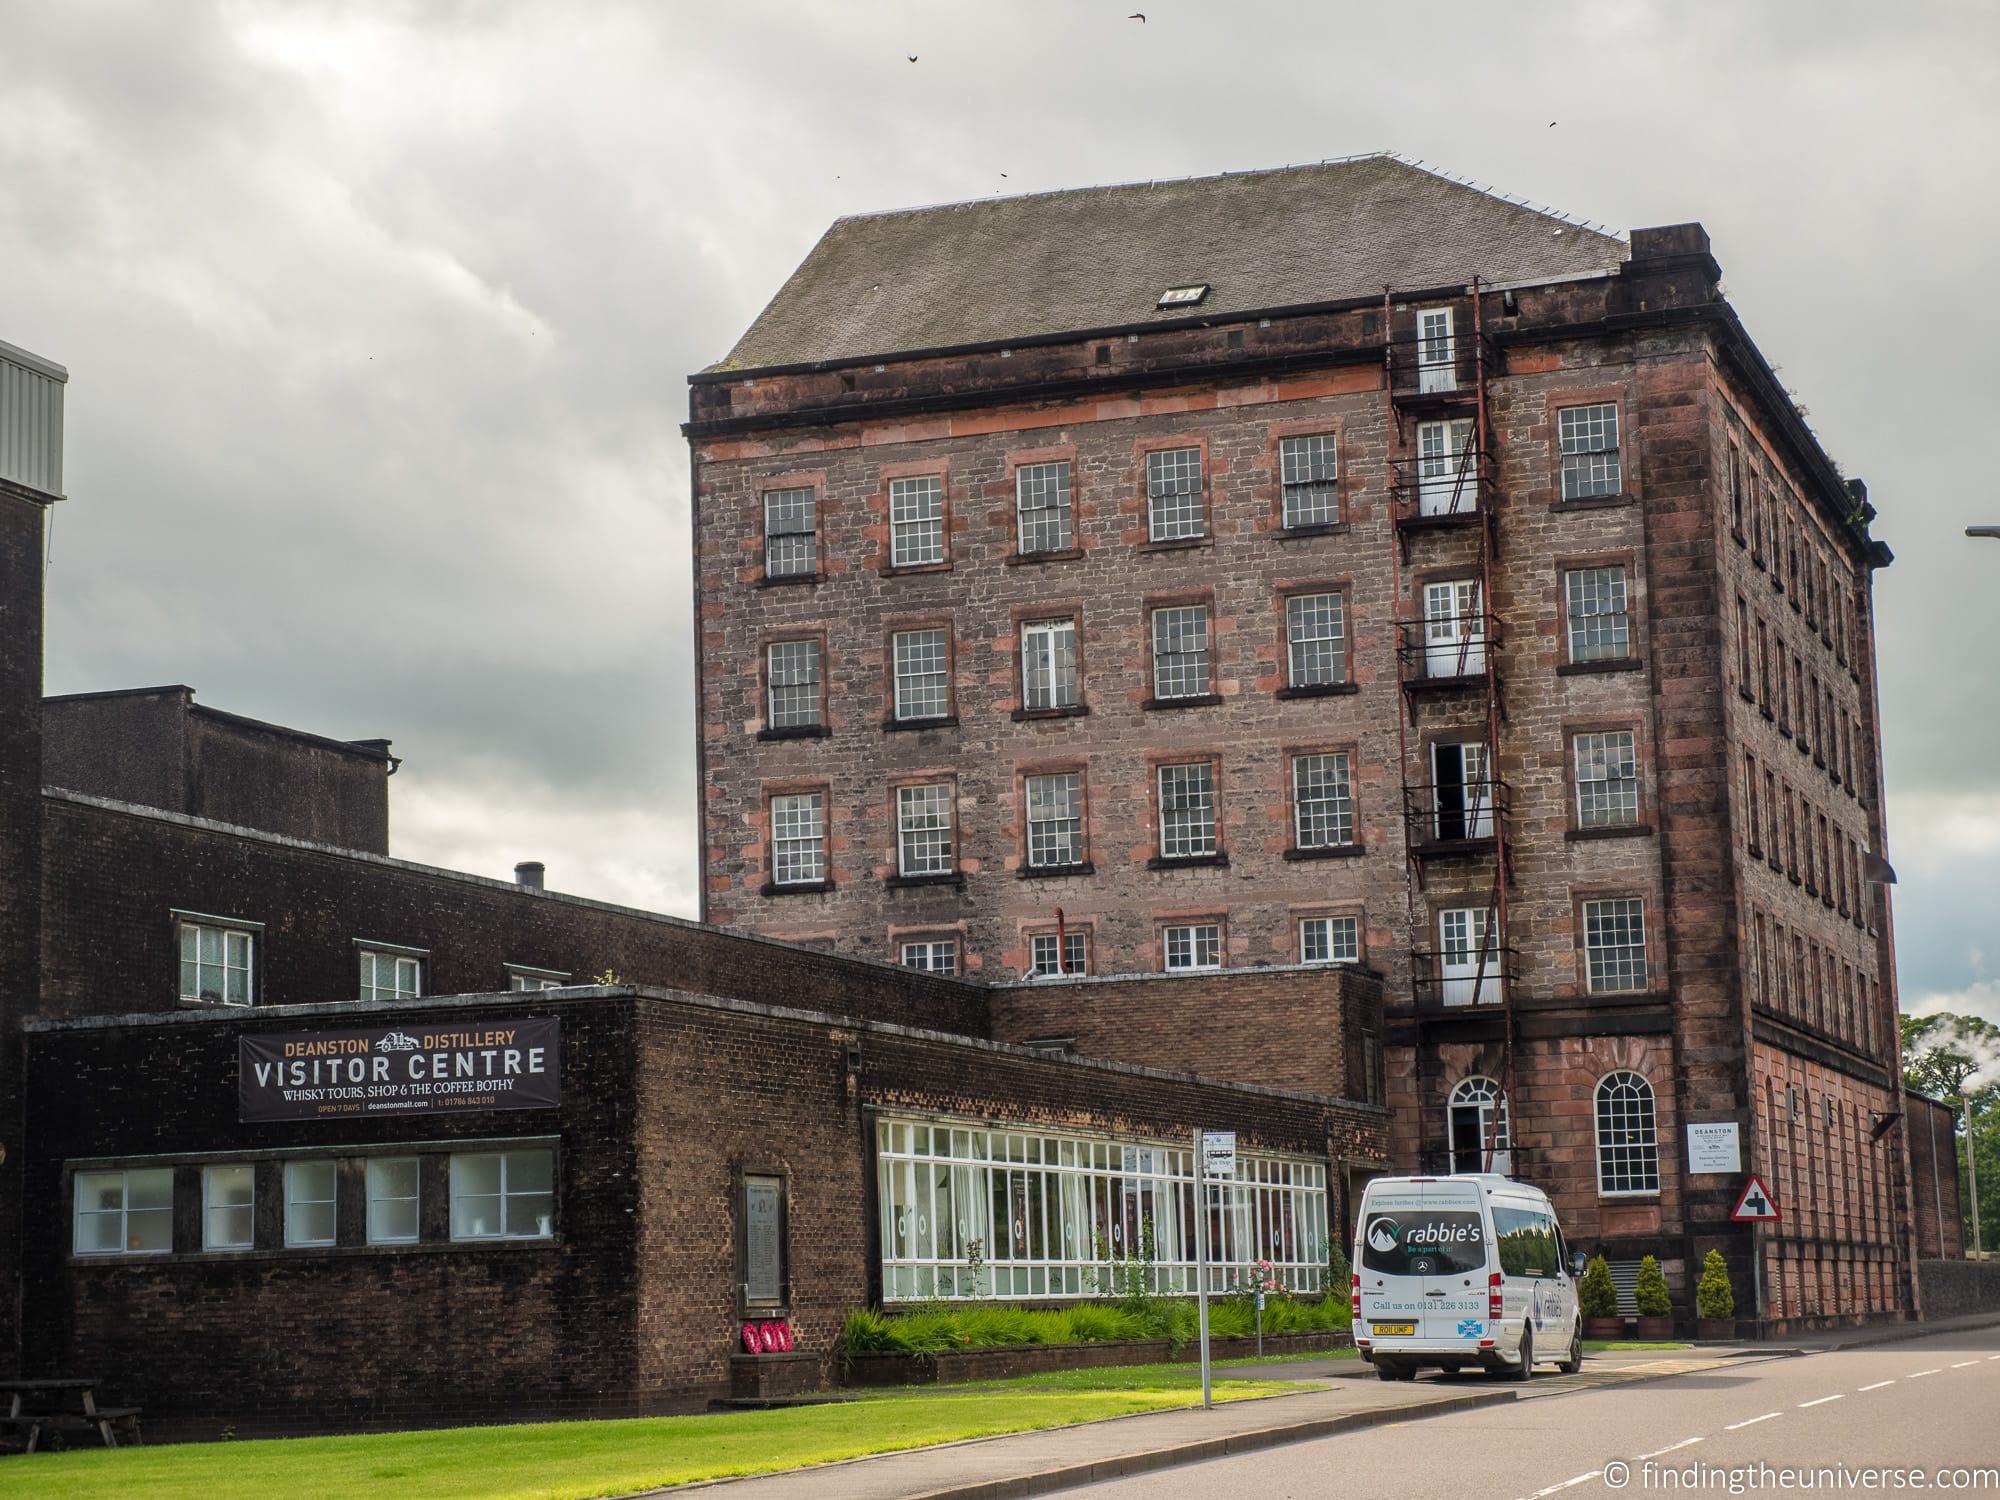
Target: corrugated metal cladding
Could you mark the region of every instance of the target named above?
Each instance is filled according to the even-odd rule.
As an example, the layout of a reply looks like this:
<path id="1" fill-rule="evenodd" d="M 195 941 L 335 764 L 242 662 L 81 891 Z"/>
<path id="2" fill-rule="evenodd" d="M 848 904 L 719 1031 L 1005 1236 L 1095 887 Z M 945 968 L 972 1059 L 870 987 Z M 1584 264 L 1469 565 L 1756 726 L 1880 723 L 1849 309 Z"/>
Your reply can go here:
<path id="1" fill-rule="evenodd" d="M 68 374 L 63 367 L 0 340 L 0 478 L 53 495 L 61 495 L 63 455 L 63 390 Z"/>

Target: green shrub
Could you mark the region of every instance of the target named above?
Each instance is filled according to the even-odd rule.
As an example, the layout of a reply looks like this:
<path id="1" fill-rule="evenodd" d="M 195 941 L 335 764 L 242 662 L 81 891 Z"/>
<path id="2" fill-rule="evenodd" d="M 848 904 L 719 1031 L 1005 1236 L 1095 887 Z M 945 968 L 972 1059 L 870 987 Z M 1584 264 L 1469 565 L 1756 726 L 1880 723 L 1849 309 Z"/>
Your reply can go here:
<path id="1" fill-rule="evenodd" d="M 1656 1257 L 1650 1254 L 1643 1257 L 1638 1272 L 1635 1291 L 1637 1310 L 1642 1316 L 1663 1317 L 1673 1314 L 1670 1290 Z"/>
<path id="2" fill-rule="evenodd" d="M 1579 1308 L 1585 1318 L 1618 1316 L 1616 1288 L 1604 1257 L 1600 1254 L 1589 1261 L 1578 1289 Z"/>
<path id="3" fill-rule="evenodd" d="M 1139 1315 L 1147 1337 L 1167 1339 L 1171 1349 L 1177 1352 L 1195 1341 L 1198 1336 L 1198 1312 L 1193 1300 L 1161 1300 L 1155 1302 Z"/>
<path id="4" fill-rule="evenodd" d="M 1084 1342 L 1143 1339 L 1161 1336 L 1152 1332 L 1146 1319 L 1138 1313 L 1126 1308 L 1095 1303 L 1086 1303 L 1071 1307 L 1064 1313 L 1069 1341 Z"/>
<path id="5" fill-rule="evenodd" d="M 1211 1299 L 1209 1307 L 1209 1328 L 1211 1338 L 1247 1337 L 1255 1334 L 1255 1311 L 1253 1303 L 1231 1299 Z"/>
<path id="6" fill-rule="evenodd" d="M 847 1315 L 837 1341 L 837 1348 L 842 1353 L 885 1352 L 901 1348 L 889 1317 L 877 1309 L 856 1309 Z"/>
<path id="7" fill-rule="evenodd" d="M 1341 1245 L 1336 1241 L 1329 1241 L 1325 1286 L 1328 1297 L 1338 1295 L 1345 1298 L 1351 1290 L 1352 1268 L 1348 1257 Z"/>
<path id="8" fill-rule="evenodd" d="M 1705 1258 L 1696 1293 L 1697 1309 L 1700 1317 L 1711 1319 L 1726 1319 L 1735 1317 L 1735 1303 L 1726 1263 L 1719 1249 L 1711 1249 Z"/>

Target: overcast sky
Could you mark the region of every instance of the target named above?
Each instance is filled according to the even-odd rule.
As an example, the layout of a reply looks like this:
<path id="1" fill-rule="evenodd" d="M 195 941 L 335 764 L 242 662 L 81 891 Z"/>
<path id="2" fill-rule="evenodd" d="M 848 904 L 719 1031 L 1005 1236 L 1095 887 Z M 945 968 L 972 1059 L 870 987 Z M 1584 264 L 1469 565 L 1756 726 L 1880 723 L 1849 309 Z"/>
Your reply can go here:
<path id="1" fill-rule="evenodd" d="M 1988 4 L 1438 4 L 1298 5 L 1151 0 L 874 4 L 114 3 L 0 0 L 0 335 L 70 367 L 67 492 L 53 531 L 47 680 L 53 693 L 184 680 L 210 705 L 342 737 L 390 736 L 407 762 L 392 787 L 398 853 L 493 875 L 540 857 L 555 888 L 684 913 L 694 910 L 684 377 L 727 349 L 833 217 L 849 212 L 1078 185 L 1257 168 L 1384 148 L 1620 230 L 1697 218 L 1709 227 L 1732 300 L 1846 472 L 1866 477 L 1897 561 L 1878 584 L 1897 924 L 1905 1005 L 2000 1008 L 1999 543 L 1963 540 L 1966 522 L 2000 519 L 2000 476 L 1978 456 L 1993 428 L 2000 321 L 1992 248 L 2000 222 L 2000 19 Z"/>

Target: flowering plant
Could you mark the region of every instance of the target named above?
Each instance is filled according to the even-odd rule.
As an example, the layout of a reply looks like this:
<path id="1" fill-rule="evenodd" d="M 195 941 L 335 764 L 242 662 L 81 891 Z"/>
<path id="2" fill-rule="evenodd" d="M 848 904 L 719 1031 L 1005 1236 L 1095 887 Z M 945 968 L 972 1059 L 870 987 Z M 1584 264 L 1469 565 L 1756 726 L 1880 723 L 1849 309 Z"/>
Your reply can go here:
<path id="1" fill-rule="evenodd" d="M 1239 1296 L 1254 1297 L 1260 1293 L 1274 1295 L 1283 1292 L 1282 1282 L 1269 1259 L 1259 1259 L 1232 1273 L 1231 1291 Z"/>

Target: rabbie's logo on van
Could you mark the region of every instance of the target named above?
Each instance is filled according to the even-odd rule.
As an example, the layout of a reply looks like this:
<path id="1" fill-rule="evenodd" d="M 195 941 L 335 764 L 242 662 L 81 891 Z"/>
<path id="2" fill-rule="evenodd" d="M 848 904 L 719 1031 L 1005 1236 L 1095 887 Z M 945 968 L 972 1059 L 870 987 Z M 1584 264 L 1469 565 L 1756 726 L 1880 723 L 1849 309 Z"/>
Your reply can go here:
<path id="1" fill-rule="evenodd" d="M 1379 1254 L 1392 1254 L 1400 1249 L 1414 1250 L 1455 1245 L 1476 1245 L 1484 1243 L 1479 1220 L 1469 1215 L 1454 1218 L 1427 1218 L 1404 1227 L 1395 1217 L 1378 1216 L 1366 1230 L 1366 1241 L 1370 1249 Z"/>
<path id="2" fill-rule="evenodd" d="M 1390 1253 L 1398 1249 L 1401 1243 L 1401 1228 L 1397 1221 L 1392 1218 L 1383 1217 L 1376 1220 L 1367 1233 L 1368 1245 L 1379 1253 Z"/>

